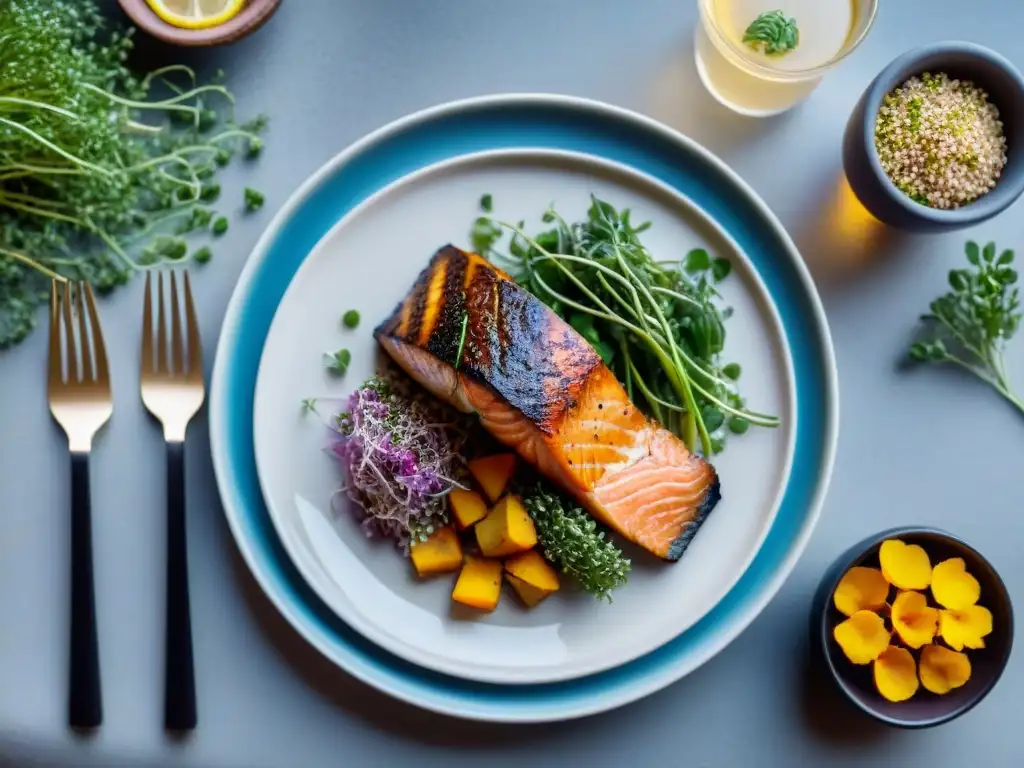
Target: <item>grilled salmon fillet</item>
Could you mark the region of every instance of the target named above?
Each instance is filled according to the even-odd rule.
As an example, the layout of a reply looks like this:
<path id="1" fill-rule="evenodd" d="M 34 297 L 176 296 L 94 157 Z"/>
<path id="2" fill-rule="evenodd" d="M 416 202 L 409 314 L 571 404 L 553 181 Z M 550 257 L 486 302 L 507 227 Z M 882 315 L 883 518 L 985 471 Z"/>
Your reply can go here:
<path id="1" fill-rule="evenodd" d="M 408 295 L 374 332 L 376 340 L 407 373 L 436 396 L 464 412 L 477 414 L 486 430 L 574 496 L 595 518 L 662 559 L 676 561 L 720 498 L 719 478 L 711 464 L 691 453 L 674 434 L 647 419 L 630 401 L 624 389 L 590 344 L 544 304 L 484 258 L 449 245 L 437 251 Z"/>

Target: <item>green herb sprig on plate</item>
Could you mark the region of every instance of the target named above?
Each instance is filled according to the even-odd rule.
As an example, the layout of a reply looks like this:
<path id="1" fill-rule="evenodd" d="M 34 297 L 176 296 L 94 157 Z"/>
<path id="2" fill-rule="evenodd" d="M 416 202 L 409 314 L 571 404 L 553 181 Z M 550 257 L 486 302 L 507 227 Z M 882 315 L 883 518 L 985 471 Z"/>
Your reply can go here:
<path id="1" fill-rule="evenodd" d="M 787 16 L 780 10 L 774 10 L 760 14 L 747 28 L 743 37 L 743 42 L 753 49 L 770 56 L 782 56 L 798 47 L 800 39 L 799 31 L 795 19 Z"/>
<path id="2" fill-rule="evenodd" d="M 1024 413 L 1024 400 L 1012 390 L 1004 359 L 1005 344 L 1017 332 L 1022 316 L 1017 273 L 1012 267 L 1014 252 L 1009 250 L 998 251 L 993 241 L 980 248 L 976 242 L 967 242 L 965 250 L 969 268 L 951 270 L 948 279 L 951 290 L 931 302 L 930 311 L 922 316 L 923 336 L 908 349 L 910 358 L 921 363 L 952 363 L 965 369 L 990 385 L 1018 409 Z"/>
<path id="3" fill-rule="evenodd" d="M 569 223 L 551 208 L 541 217 L 549 228 L 533 237 L 525 233 L 524 223 L 512 224 L 484 215 L 477 218 L 469 235 L 477 252 L 508 266 L 515 279 L 576 329 L 595 348 L 623 384 L 630 398 L 657 420 L 685 440 L 692 451 L 699 445 L 706 457 L 722 451 L 727 433 L 744 433 L 751 424 L 774 428 L 779 422 L 776 417 L 748 410 L 737 388 L 740 366 L 721 359 L 725 341 L 725 323 L 732 309 L 720 306 L 717 285 L 731 274 L 730 261 L 712 257 L 705 249 L 695 249 L 675 259 L 657 261 L 639 238 L 651 223 L 633 224 L 629 210 L 620 211 L 608 203 L 593 197 L 584 221 Z M 496 250 L 505 229 L 513 232 L 506 251 Z"/>
<path id="4" fill-rule="evenodd" d="M 549 483 L 539 482 L 520 489 L 521 498 L 536 526 L 539 543 L 546 558 L 553 563 L 565 574 L 577 580 L 584 590 L 596 597 L 611 600 L 610 593 L 627 582 L 631 563 L 598 526 L 594 519 L 580 507 L 570 502 L 562 495 L 553 491 Z"/>

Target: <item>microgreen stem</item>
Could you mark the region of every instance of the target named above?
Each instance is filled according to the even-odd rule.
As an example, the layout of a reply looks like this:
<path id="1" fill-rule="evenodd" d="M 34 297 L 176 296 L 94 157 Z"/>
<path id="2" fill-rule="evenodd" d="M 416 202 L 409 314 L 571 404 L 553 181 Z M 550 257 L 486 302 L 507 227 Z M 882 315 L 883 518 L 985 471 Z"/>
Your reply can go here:
<path id="1" fill-rule="evenodd" d="M 0 254 L 17 261 L 31 268 L 52 279 L 62 282 L 67 282 L 66 278 L 50 270 L 38 262 L 20 253 L 3 248 L 0 248 Z"/>

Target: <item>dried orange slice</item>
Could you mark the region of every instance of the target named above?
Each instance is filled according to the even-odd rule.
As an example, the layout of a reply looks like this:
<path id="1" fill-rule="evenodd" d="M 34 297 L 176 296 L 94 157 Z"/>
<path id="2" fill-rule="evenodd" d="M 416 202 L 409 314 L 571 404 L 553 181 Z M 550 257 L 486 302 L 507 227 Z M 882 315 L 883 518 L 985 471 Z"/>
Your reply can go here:
<path id="1" fill-rule="evenodd" d="M 163 21 L 174 26 L 187 29 L 204 29 L 219 26 L 234 17 L 242 10 L 246 0 L 147 0 L 150 7 Z"/>

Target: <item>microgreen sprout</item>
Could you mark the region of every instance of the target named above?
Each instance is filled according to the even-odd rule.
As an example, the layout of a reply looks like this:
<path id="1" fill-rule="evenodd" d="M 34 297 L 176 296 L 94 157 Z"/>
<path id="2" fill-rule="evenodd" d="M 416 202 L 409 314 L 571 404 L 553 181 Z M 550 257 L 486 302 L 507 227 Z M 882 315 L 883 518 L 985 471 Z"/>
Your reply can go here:
<path id="1" fill-rule="evenodd" d="M 31 332 L 51 277 L 88 280 L 98 291 L 110 291 L 141 270 L 187 256 L 188 246 L 167 234 L 182 236 L 205 228 L 209 222 L 203 203 L 219 195 L 216 172 L 240 146 L 260 145 L 265 119 L 239 124 L 233 120 L 233 95 L 219 82 L 200 83 L 190 67 L 168 65 L 139 78 L 125 65 L 132 48 L 132 34 L 110 29 L 95 0 L 5 0 L 0 16 L 3 62 L 0 68 L 0 348 L 17 344 Z"/>
<path id="2" fill-rule="evenodd" d="M 719 306 L 718 283 L 730 276 L 731 263 L 698 247 L 673 260 L 657 261 L 639 239 L 650 223 L 633 224 L 629 210 L 619 211 L 607 202 L 592 197 L 585 221 L 570 223 L 550 207 L 541 219 L 553 227 L 531 237 L 521 225 L 481 216 L 473 223 L 470 236 L 478 252 L 507 267 L 520 284 L 544 302 L 586 339 L 621 381 L 630 397 L 695 450 L 698 444 L 707 457 L 723 449 L 726 424 L 735 435 L 751 424 L 770 428 L 780 424 L 777 417 L 748 410 L 735 385 L 740 365 L 719 362 L 725 339 L 725 322 L 731 315 L 731 308 Z M 496 249 L 504 229 L 512 233 L 506 251 Z"/>
<path id="3" fill-rule="evenodd" d="M 346 347 L 333 352 L 324 353 L 323 357 L 324 365 L 328 371 L 337 374 L 342 375 L 347 372 L 348 367 L 351 362 L 351 353 Z"/>
<path id="4" fill-rule="evenodd" d="M 249 187 L 246 187 L 244 191 L 244 201 L 246 210 L 252 212 L 260 209 L 264 205 L 265 199 L 264 195 L 259 191 Z"/>

